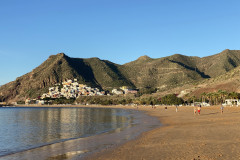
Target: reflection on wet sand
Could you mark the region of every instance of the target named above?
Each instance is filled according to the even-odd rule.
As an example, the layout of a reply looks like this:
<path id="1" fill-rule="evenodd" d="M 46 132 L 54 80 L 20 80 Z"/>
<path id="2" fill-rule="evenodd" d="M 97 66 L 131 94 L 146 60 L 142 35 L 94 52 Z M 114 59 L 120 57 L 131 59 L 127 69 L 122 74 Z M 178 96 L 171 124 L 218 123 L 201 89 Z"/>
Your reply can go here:
<path id="1" fill-rule="evenodd" d="M 10 154 L 31 149 L 50 144 L 67 140 L 94 135 L 110 131 L 119 128 L 123 128 L 131 124 L 132 118 L 130 114 L 126 111 L 119 109 L 88 108 L 0 108 L 0 128 L 1 126 L 0 135 L 0 157 Z"/>
<path id="2" fill-rule="evenodd" d="M 65 159 L 69 159 L 73 157 L 74 156 L 82 154 L 88 152 L 86 151 L 72 151 L 70 152 L 66 152 L 66 153 L 51 157 L 47 158 L 47 160 L 59 160 L 62 159 L 60 160 Z"/>
<path id="3" fill-rule="evenodd" d="M 134 138 L 144 131 L 148 130 L 154 125 L 159 125 L 158 119 L 152 119 L 140 112 L 132 111 L 135 119 L 117 118 L 120 116 L 116 116 L 107 120 L 106 117 L 102 119 L 100 115 L 93 118 L 104 120 L 102 121 L 122 121 L 124 122 L 129 121 L 133 121 L 124 128 L 118 128 L 111 132 L 83 138 L 74 139 L 66 141 L 45 146 L 25 151 L 9 155 L 4 157 L 4 159 L 43 159 L 80 159 L 91 154 L 116 145 L 123 143 L 128 140 Z M 87 123 L 87 121 L 82 118 L 82 122 Z M 135 125 L 140 124 L 142 125 Z M 91 111 L 86 111 L 89 112 Z"/>

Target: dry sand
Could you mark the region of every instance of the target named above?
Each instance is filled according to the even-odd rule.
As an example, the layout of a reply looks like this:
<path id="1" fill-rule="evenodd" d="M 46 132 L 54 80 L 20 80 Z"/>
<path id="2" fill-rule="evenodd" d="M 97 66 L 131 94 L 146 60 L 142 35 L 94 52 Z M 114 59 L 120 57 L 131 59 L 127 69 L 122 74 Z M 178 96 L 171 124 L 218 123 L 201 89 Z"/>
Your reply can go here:
<path id="1" fill-rule="evenodd" d="M 193 107 L 179 107 L 178 112 L 175 111 L 175 107 L 169 107 L 165 111 L 163 106 L 153 110 L 151 107 L 139 107 L 140 110 L 147 111 L 147 114 L 158 117 L 163 125 L 163 126 L 145 133 L 135 140 L 130 141 L 123 145 L 113 149 L 109 149 L 91 156 L 87 159 L 106 160 L 139 160 L 180 159 L 188 160 L 199 159 L 240 159 L 240 107 L 225 107 L 223 115 L 220 112 L 220 106 L 216 107 L 202 107 L 201 115 L 194 115 L 193 111 Z"/>

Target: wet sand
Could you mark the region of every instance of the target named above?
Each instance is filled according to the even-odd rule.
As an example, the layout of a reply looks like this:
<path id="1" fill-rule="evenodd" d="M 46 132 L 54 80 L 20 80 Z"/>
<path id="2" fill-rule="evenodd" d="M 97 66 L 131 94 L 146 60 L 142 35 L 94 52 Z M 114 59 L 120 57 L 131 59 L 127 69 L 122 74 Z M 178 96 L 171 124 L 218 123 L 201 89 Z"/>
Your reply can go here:
<path id="1" fill-rule="evenodd" d="M 123 144 L 130 140 L 134 139 L 142 133 L 150 130 L 159 126 L 159 121 L 156 117 L 149 116 L 140 111 L 136 110 L 129 110 L 130 121 L 128 123 L 124 128 L 117 128 L 109 132 L 99 134 L 92 136 L 80 138 L 64 141 L 57 143 L 46 144 L 41 146 L 41 145 L 34 148 L 22 150 L 20 148 L 19 151 L 15 153 L 10 153 L 9 155 L 1 156 L 0 155 L 0 159 L 12 159 L 10 160 L 17 159 L 15 160 L 28 159 L 85 159 L 85 157 L 101 151 L 108 148 L 113 148 Z M 116 108 L 133 109 L 133 107 L 113 106 L 86 106 L 85 107 L 112 108 Z M 53 107 L 84 107 L 84 106 L 69 106 L 63 105 L 65 106 L 50 106 Z M 23 106 L 26 107 L 40 107 L 35 105 L 34 105 Z M 49 106 L 40 106 L 43 107 L 51 107 Z M 18 107 L 23 107 L 22 105 Z"/>
<path id="2" fill-rule="evenodd" d="M 223 115 L 220 112 L 220 106 L 206 107 L 202 107 L 201 114 L 199 115 L 194 115 L 193 107 L 179 107 L 177 114 L 175 108 L 176 107 L 169 107 L 166 111 L 163 106 L 158 106 L 156 110 L 148 106 L 139 106 L 138 109 L 150 115 L 158 118 L 161 122 L 162 126 L 142 134 L 136 139 L 127 142 L 119 146 L 114 144 L 100 152 L 90 155 L 84 159 L 109 160 L 142 160 L 177 159 L 220 159 L 240 159 L 240 149 L 239 151 L 240 143 L 240 107 L 225 107 Z M 66 151 L 60 151 L 59 155 L 64 154 L 64 160 L 65 159 L 82 159 L 79 155 L 80 153 L 75 154 L 71 152 L 71 156 L 67 156 L 62 152 Z M 128 106 L 101 106 L 104 108 L 110 108 L 137 109 L 136 107 Z M 73 150 L 78 145 L 75 143 L 72 147 Z M 63 158 L 63 157 L 51 157 L 54 159 Z M 102 107 L 100 106 L 85 106 L 88 107 Z M 71 107 L 79 107 L 75 105 Z M 57 108 L 62 106 L 56 106 Z"/>
<path id="3" fill-rule="evenodd" d="M 197 159 L 240 159 L 240 107 L 225 107 L 223 115 L 220 112 L 220 106 L 215 107 L 202 107 L 201 115 L 194 115 L 193 107 L 179 107 L 177 114 L 174 107 L 169 107 L 166 111 L 163 106 L 153 110 L 151 107 L 139 107 L 140 110 L 147 111 L 147 114 L 158 117 L 163 126 L 142 134 L 138 139 L 130 141 L 116 148 L 111 149 L 107 149 L 103 152 L 98 153 L 87 158 L 89 159 L 104 160 L 144 160 L 175 159 L 188 159 L 192 160 Z"/>

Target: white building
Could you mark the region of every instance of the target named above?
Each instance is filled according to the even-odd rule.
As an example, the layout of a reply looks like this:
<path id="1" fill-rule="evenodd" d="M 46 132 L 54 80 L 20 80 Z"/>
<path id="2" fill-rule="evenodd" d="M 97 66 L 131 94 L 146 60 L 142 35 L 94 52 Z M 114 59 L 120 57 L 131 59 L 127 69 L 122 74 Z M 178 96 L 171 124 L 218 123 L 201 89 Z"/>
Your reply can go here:
<path id="1" fill-rule="evenodd" d="M 113 89 L 112 92 L 114 94 L 120 95 L 123 94 L 123 91 L 115 89 Z"/>
<path id="2" fill-rule="evenodd" d="M 240 105 L 240 100 L 238 99 L 226 99 L 224 104 L 222 105 L 231 105 L 229 106 L 236 105 Z"/>

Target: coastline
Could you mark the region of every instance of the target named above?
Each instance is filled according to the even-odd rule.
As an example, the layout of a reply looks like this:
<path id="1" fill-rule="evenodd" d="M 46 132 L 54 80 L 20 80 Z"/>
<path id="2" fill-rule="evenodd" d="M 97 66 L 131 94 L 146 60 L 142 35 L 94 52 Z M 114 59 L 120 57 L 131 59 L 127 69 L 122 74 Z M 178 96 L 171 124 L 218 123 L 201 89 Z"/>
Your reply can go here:
<path id="1" fill-rule="evenodd" d="M 150 106 L 138 106 L 138 108 L 133 106 L 103 106 L 95 105 L 93 106 L 79 106 L 82 107 L 115 108 L 128 109 L 133 109 L 141 111 L 150 116 L 155 117 L 161 122 L 161 126 L 153 128 L 145 132 L 133 139 L 128 140 L 120 144 L 115 145 L 113 144 L 103 149 L 88 155 L 83 159 L 91 159 L 104 160 L 108 159 L 115 160 L 142 159 L 198 159 L 238 159 L 240 156 L 239 145 L 240 147 L 240 107 L 224 107 L 224 113 L 221 114 L 219 106 L 202 107 L 201 114 L 199 115 L 194 115 L 193 107 L 178 107 L 178 112 L 176 112 L 175 107 L 168 107 L 166 111 L 163 106 L 158 106 L 155 110 Z M 81 159 L 80 155 L 76 155 L 69 159 Z M 78 144 L 72 146 L 73 150 Z M 64 107 L 69 107 L 71 106 L 61 106 Z M 72 107 L 79 107 L 74 105 Z M 59 105 L 54 107 L 60 107 Z"/>
<path id="2" fill-rule="evenodd" d="M 28 104 L 30 105 L 16 105 L 13 107 L 75 107 L 90 108 L 111 108 L 115 109 L 113 108 L 126 109 L 137 109 L 137 106 L 129 105 L 130 106 L 120 105 L 79 105 L 81 104 L 77 105 L 68 105 L 70 104 L 64 105 L 38 105 L 32 104 L 34 105 Z M 138 108 L 142 108 L 144 106 L 138 106 Z M 13 106 L 8 106 L 11 107 Z M 149 107 L 151 106 L 146 106 Z"/>
<path id="3" fill-rule="evenodd" d="M 239 159 L 240 155 L 239 147 L 240 145 L 240 134 L 239 136 L 240 128 L 240 107 L 225 107 L 223 115 L 220 112 L 220 106 L 213 106 L 209 107 L 202 107 L 201 114 L 199 115 L 194 115 L 193 111 L 193 107 L 179 107 L 177 114 L 175 108 L 176 107 L 169 107 L 166 111 L 162 106 L 156 109 L 148 108 L 143 108 L 149 115 L 158 117 L 162 125 L 162 126 L 147 132 L 143 133 L 140 137 L 135 140 L 130 141 L 117 148 L 107 150 L 89 157 L 89 159 L 104 160 L 109 160 L 146 159 L 144 160 L 152 159 L 156 160 L 161 159 L 219 159 Z"/>
<path id="4" fill-rule="evenodd" d="M 81 159 L 98 151 L 102 151 L 102 149 L 110 148 L 118 146 L 130 140 L 134 139 L 139 136 L 139 134 L 150 129 L 149 128 L 154 122 L 157 126 L 159 124 L 158 120 L 149 116 L 144 113 L 137 110 L 130 110 L 130 112 L 134 118 L 133 122 L 127 126 L 123 128 L 118 128 L 112 131 L 103 133 L 88 137 L 73 139 L 57 143 L 48 144 L 43 146 L 38 147 L 27 150 L 23 150 L 15 153 L 0 157 L 0 159 L 32 159 L 37 156 L 42 159 L 50 158 L 51 159 L 71 159 L 77 156 L 77 159 Z M 92 108 L 103 108 L 124 109 L 128 110 L 133 108 L 131 107 L 124 107 L 120 106 L 116 107 L 110 106 L 86 106 L 87 108 L 91 107 Z M 60 105 L 54 106 L 44 106 L 28 105 L 26 106 L 16 106 L 19 107 L 79 107 L 84 108 L 84 106 L 68 105 L 58 106 Z M 140 123 L 145 125 L 139 125 Z M 145 124 L 143 123 L 148 122 Z"/>

